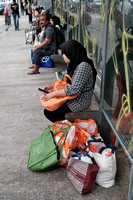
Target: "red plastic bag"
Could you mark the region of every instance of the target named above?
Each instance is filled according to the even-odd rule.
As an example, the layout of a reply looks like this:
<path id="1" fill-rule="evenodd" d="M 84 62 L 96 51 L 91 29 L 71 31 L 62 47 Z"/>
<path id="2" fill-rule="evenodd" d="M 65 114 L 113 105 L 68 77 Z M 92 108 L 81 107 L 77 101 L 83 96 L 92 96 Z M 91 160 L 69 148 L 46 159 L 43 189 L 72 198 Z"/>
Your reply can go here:
<path id="1" fill-rule="evenodd" d="M 67 176 L 72 183 L 76 189 L 80 194 L 90 193 L 92 190 L 94 186 L 96 178 L 99 168 L 99 167 L 95 161 L 93 159 L 93 164 L 82 161 L 79 157 L 79 159 L 76 159 L 72 156 L 71 156 L 68 162 L 67 171 Z"/>

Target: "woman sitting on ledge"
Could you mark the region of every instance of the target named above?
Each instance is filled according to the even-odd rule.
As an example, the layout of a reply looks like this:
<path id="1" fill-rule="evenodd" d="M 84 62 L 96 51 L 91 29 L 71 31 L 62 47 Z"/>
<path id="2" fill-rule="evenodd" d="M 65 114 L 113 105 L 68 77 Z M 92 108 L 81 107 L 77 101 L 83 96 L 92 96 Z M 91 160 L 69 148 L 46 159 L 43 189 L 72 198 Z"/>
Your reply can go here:
<path id="1" fill-rule="evenodd" d="M 69 100 L 64 104 L 57 109 L 58 110 L 52 111 L 52 112 L 45 109 L 44 110 L 44 114 L 49 120 L 53 122 L 66 119 L 65 118 L 65 114 L 71 112 L 78 112 L 86 110 L 89 106 L 90 106 L 94 88 L 97 73 L 92 61 L 87 57 L 87 53 L 85 48 L 84 48 L 82 44 L 75 40 L 71 40 L 64 43 L 60 46 L 63 58 L 66 63 L 68 63 L 67 71 L 67 75 L 68 74 L 72 77 L 73 81 L 72 85 L 68 86 L 64 89 L 57 91 L 53 91 L 53 86 L 47 86 L 43 89 L 51 93 L 46 94 L 45 92 L 42 98 L 44 100 L 48 100 L 55 97 L 74 96 L 78 94 L 80 91 L 80 94 L 75 98 L 71 100 Z"/>

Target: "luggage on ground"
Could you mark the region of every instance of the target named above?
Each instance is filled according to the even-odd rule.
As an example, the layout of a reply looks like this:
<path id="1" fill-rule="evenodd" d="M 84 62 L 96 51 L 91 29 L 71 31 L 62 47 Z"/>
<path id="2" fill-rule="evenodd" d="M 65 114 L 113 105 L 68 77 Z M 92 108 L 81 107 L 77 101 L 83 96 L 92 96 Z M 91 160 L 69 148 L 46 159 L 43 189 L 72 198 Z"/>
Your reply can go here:
<path id="1" fill-rule="evenodd" d="M 50 170 L 54 168 L 55 168 L 58 163 L 62 158 L 62 149 L 64 145 L 65 141 L 65 138 L 64 140 L 60 148 L 58 146 L 61 139 L 65 134 L 65 137 L 66 138 L 70 128 L 70 125 L 65 123 L 66 126 L 68 126 L 64 129 L 57 130 L 54 134 L 55 135 L 60 132 L 62 132 L 60 139 L 57 144 L 55 144 L 51 130 L 51 129 L 54 124 L 51 125 L 46 128 L 42 134 L 41 137 L 33 141 L 30 148 L 29 158 L 28 163 L 28 167 L 30 170 L 38 172 Z"/>
<path id="2" fill-rule="evenodd" d="M 26 44 L 31 43 L 29 44 L 34 44 L 35 36 L 35 29 L 34 31 L 31 27 L 30 29 L 25 29 L 25 40 Z"/>
<path id="3" fill-rule="evenodd" d="M 94 152 L 89 151 L 89 155 L 94 158 L 97 163 L 99 167 L 99 171 L 96 178 L 96 183 L 101 186 L 106 188 L 113 187 L 111 186 L 115 185 L 116 168 L 116 164 L 115 147 L 111 145 L 109 146 L 111 147 L 102 147 L 98 152 L 92 153 Z"/>
<path id="4" fill-rule="evenodd" d="M 81 157 L 85 155 L 80 154 L 79 158 L 77 155 L 78 154 L 73 154 L 70 158 L 68 162 L 67 171 L 67 176 L 68 178 L 74 186 L 79 193 L 82 194 L 88 193 L 92 192 L 93 186 L 94 188 L 95 181 L 99 168 L 96 162 L 89 157 L 87 156 L 85 157 L 89 158 L 88 160 L 90 161 L 86 162 L 81 159 Z"/>

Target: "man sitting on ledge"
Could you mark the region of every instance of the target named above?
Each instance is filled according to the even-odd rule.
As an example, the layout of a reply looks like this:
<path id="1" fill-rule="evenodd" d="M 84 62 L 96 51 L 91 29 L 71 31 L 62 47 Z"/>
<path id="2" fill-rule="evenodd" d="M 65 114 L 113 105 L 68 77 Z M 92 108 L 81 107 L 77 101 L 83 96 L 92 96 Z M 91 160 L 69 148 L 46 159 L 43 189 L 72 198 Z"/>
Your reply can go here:
<path id="1" fill-rule="evenodd" d="M 43 28 L 43 29 L 40 35 L 40 44 L 36 47 L 33 50 L 33 62 L 34 64 L 28 68 L 33 68 L 33 70 L 28 72 L 27 74 L 30 75 L 41 73 L 39 71 L 39 66 L 41 62 L 41 59 L 45 56 L 49 56 L 55 53 L 57 53 L 56 38 L 56 34 L 53 27 L 51 26 L 54 26 L 50 24 L 50 17 L 49 13 L 45 12 L 42 12 L 40 20 L 41 20 L 41 24 Z"/>

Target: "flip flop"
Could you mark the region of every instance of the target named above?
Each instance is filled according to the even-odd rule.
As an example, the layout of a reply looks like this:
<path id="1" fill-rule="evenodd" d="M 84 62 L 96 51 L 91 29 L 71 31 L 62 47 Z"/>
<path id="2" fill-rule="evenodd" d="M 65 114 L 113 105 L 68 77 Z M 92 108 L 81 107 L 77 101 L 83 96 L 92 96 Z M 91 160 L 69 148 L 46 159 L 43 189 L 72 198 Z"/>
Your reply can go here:
<path id="1" fill-rule="evenodd" d="M 30 66 L 29 69 L 33 69 L 34 67 L 35 66 Z"/>
<path id="2" fill-rule="evenodd" d="M 39 71 L 35 72 L 37 71 L 30 71 L 27 73 L 28 75 L 39 74 L 40 72 Z"/>

